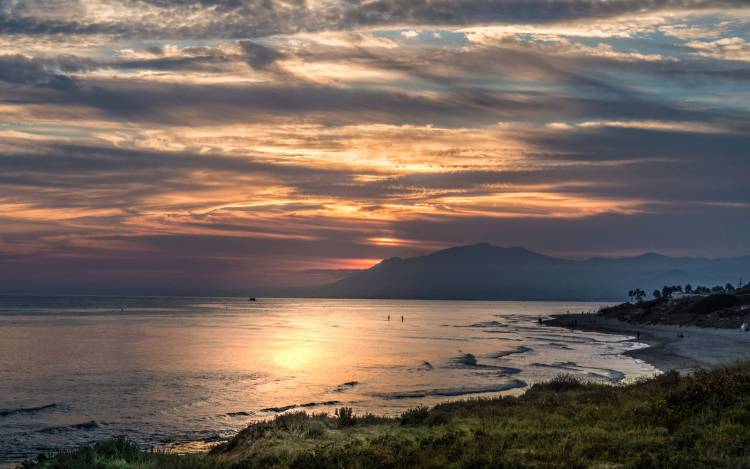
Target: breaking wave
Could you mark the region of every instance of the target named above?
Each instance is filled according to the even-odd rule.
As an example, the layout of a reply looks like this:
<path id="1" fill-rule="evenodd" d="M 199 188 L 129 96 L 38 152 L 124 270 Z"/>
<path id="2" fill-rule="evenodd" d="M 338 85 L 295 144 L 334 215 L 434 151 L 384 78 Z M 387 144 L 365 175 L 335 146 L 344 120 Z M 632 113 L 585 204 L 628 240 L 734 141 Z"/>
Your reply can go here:
<path id="1" fill-rule="evenodd" d="M 491 353 L 486 355 L 487 358 L 496 358 L 494 359 L 505 357 L 509 355 L 515 354 L 519 354 L 529 352 L 534 350 L 530 347 L 522 346 L 517 346 L 512 349 Z"/>
<path id="2" fill-rule="evenodd" d="M 46 427 L 39 430 L 39 432 L 44 433 L 57 433 L 74 430 L 85 430 L 87 431 L 96 429 L 100 427 L 100 426 L 96 421 L 92 420 L 91 421 L 80 423 L 62 426 L 56 426 Z"/>
<path id="3" fill-rule="evenodd" d="M 433 397 L 454 397 L 467 395 L 507 391 L 511 389 L 526 387 L 527 383 L 521 380 L 514 380 L 508 383 L 484 386 L 421 390 L 405 391 L 385 393 L 376 393 L 372 395 L 378 397 L 385 399 L 403 399 Z"/>
<path id="4" fill-rule="evenodd" d="M 7 417 L 12 415 L 23 414 L 31 414 L 51 409 L 58 407 L 58 405 L 54 403 L 45 405 L 33 407 L 25 407 L 10 409 L 0 409 L 0 417 Z"/>
<path id="5" fill-rule="evenodd" d="M 300 404 L 292 404 L 284 406 L 276 407 L 270 407 L 262 409 L 261 408 L 261 412 L 276 413 L 281 413 L 285 412 L 289 410 L 303 408 L 309 408 L 321 406 L 326 406 L 339 405 L 343 403 L 341 401 L 333 400 L 328 401 L 316 402 L 311 402 Z"/>

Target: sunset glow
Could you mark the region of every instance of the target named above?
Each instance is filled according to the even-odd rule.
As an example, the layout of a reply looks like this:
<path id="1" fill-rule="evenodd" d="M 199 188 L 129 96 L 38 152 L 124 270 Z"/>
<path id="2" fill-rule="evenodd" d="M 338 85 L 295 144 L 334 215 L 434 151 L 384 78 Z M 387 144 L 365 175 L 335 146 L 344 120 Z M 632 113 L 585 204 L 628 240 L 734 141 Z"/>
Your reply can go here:
<path id="1" fill-rule="evenodd" d="M 714 256 L 746 254 L 750 219 L 749 163 L 750 95 L 744 91 L 750 79 L 750 9 L 746 1 L 629 1 L 569 0 L 516 2 L 511 0 L 422 2 L 250 1 L 53 0 L 3 3 L 0 13 L 0 256 L 14 274 L 1 278 L 7 291 L 22 292 L 32 277 L 37 287 L 76 291 L 207 288 L 212 290 L 314 283 L 336 278 L 336 271 L 367 268 L 384 258 L 419 254 L 444 247 L 480 241 L 523 246 L 550 254 L 598 255 L 660 250 L 666 253 Z"/>

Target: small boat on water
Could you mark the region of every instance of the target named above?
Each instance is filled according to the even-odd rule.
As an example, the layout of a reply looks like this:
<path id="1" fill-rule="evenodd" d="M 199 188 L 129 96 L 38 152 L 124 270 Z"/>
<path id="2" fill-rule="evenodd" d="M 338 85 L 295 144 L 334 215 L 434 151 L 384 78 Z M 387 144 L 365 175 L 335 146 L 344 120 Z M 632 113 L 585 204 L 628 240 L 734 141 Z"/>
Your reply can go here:
<path id="1" fill-rule="evenodd" d="M 248 300 L 248 301 L 255 302 L 256 300 L 256 298 L 254 297 L 250 297 Z"/>

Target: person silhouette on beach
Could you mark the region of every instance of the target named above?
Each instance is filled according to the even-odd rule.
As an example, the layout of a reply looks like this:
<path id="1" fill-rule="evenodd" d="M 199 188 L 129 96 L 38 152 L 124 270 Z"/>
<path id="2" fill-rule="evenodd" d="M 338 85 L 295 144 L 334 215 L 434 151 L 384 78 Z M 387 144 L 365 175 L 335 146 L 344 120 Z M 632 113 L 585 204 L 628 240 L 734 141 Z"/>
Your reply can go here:
<path id="1" fill-rule="evenodd" d="M 401 319 L 402 324 L 404 321 L 404 317 L 402 314 Z"/>
<path id="2" fill-rule="evenodd" d="M 636 339 L 639 340 L 640 338 L 640 331 L 636 331 Z"/>
<path id="3" fill-rule="evenodd" d="M 389 322 L 391 318 L 390 315 L 390 314 L 388 314 L 387 319 Z"/>

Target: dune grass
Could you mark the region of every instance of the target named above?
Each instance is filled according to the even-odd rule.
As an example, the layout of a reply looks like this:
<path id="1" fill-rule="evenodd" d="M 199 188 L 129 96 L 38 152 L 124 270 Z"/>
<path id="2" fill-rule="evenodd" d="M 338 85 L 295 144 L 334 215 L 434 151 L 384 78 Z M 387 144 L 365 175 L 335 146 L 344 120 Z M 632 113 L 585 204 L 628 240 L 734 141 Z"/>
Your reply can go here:
<path id="1" fill-rule="evenodd" d="M 106 441 L 93 446 L 38 459 L 26 466 L 37 468 L 254 468 L 259 467 L 308 468 L 350 467 L 361 468 L 390 467 L 504 467 L 687 468 L 750 467 L 750 362 L 683 376 L 674 372 L 624 386 L 584 383 L 569 376 L 561 376 L 547 383 L 535 385 L 521 396 L 490 399 L 475 399 L 441 404 L 432 409 L 416 408 L 395 419 L 353 415 L 346 409 L 333 416 L 294 413 L 280 416 L 273 421 L 252 425 L 207 455 L 180 456 L 139 450 L 133 443 L 123 440 Z"/>

